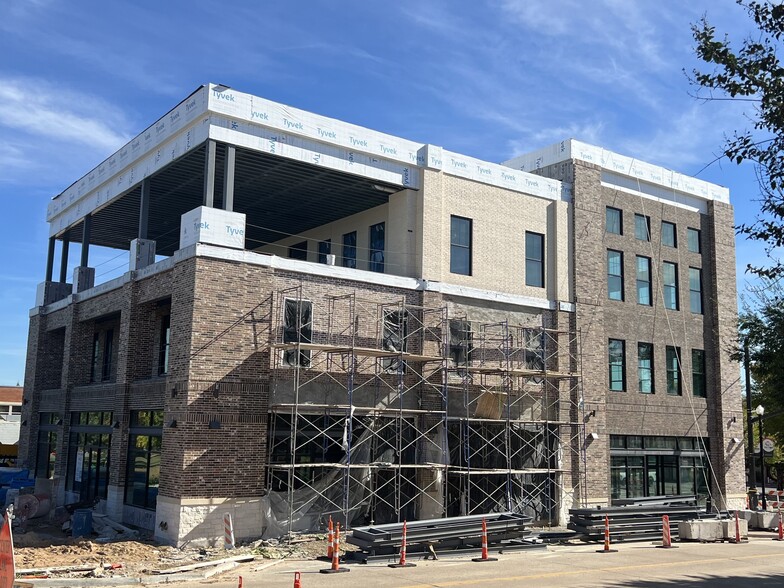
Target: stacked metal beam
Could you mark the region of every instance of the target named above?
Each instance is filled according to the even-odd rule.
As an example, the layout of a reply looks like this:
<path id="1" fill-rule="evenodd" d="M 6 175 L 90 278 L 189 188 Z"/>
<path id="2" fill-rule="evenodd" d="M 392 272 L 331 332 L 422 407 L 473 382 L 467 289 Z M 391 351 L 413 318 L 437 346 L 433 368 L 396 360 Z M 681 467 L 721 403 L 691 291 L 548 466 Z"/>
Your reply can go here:
<path id="1" fill-rule="evenodd" d="M 492 545 L 521 538 L 526 534 L 525 526 L 531 522 L 531 517 L 515 513 L 508 512 L 415 521 L 407 523 L 407 553 L 428 552 L 431 547 L 440 551 L 478 548 L 481 542 L 482 519 L 486 519 L 488 543 Z M 402 523 L 380 525 L 354 528 L 346 542 L 360 547 L 364 556 L 394 555 L 398 550 L 402 541 Z"/>
<path id="2" fill-rule="evenodd" d="M 678 521 L 697 519 L 700 513 L 695 496 L 661 496 L 657 497 L 619 501 L 621 505 L 606 507 L 570 509 L 570 521 L 567 527 L 577 532 L 581 539 L 588 541 L 600 541 L 604 540 L 605 517 L 609 517 L 611 542 L 623 541 L 652 540 L 662 537 L 662 517 L 667 514 L 670 520 L 671 534 L 674 540 L 678 535 Z"/>

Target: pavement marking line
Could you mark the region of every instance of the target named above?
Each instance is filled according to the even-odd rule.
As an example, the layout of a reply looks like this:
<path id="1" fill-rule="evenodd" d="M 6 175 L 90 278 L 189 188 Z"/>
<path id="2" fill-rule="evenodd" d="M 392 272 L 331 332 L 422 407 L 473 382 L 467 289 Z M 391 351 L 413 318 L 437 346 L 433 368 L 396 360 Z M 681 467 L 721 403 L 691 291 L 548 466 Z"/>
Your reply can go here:
<path id="1" fill-rule="evenodd" d="M 715 558 L 651 564 L 642 564 L 626 566 L 617 566 L 598 568 L 587 568 L 573 571 L 555 572 L 518 576 L 497 577 L 471 580 L 462 580 L 434 583 L 409 585 L 401 588 L 425 588 L 459 586 L 464 586 L 494 582 L 506 582 L 530 579 L 537 579 L 579 575 L 589 573 L 656 568 L 673 567 L 687 565 L 744 560 L 768 558 L 781 558 L 781 554 L 774 553 L 722 558 Z"/>

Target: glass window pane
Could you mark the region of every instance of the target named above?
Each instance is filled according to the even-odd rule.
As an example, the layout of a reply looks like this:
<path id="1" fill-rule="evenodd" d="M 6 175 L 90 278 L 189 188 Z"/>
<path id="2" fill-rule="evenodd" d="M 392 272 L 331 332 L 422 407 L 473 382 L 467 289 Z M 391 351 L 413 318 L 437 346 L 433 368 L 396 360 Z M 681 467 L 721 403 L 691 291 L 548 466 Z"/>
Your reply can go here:
<path id="1" fill-rule="evenodd" d="M 700 237 L 700 230 L 692 228 L 687 228 L 687 247 L 690 252 L 699 253 L 701 252 Z"/>
<path id="2" fill-rule="evenodd" d="M 622 233 L 622 214 L 621 210 L 611 207 L 606 207 L 606 232 L 621 235 Z"/>
<path id="3" fill-rule="evenodd" d="M 385 223 L 381 222 L 370 227 L 370 238 L 369 267 L 370 271 L 384 273 L 385 243 Z"/>
<path id="4" fill-rule="evenodd" d="M 649 394 L 654 393 L 654 386 L 652 374 L 653 370 L 653 345 L 648 343 L 638 343 L 638 372 L 639 392 Z"/>
<path id="5" fill-rule="evenodd" d="M 354 231 L 343 235 L 343 240 L 342 263 L 343 267 L 356 268 L 356 239 L 357 235 L 356 231 Z"/>
<path id="6" fill-rule="evenodd" d="M 621 391 L 625 390 L 625 342 L 621 340 L 610 339 L 608 343 L 609 379 L 609 384 L 610 390 L 617 391 Z"/>
<path id="7" fill-rule="evenodd" d="M 525 234 L 525 255 L 526 259 L 525 274 L 525 282 L 527 286 L 538 287 L 544 287 L 544 235 L 527 231 Z"/>
<path id="8" fill-rule="evenodd" d="M 694 349 L 692 351 L 692 386 L 694 397 L 706 397 L 705 361 L 704 350 Z"/>
<path id="9" fill-rule="evenodd" d="M 622 253 L 617 251 L 608 250 L 607 255 L 608 294 L 609 299 L 616 300 L 623 300 L 623 270 Z"/>
<path id="10" fill-rule="evenodd" d="M 651 263 L 650 258 L 642 256 L 637 256 L 637 300 L 639 304 L 648 305 L 652 304 L 650 271 Z"/>
<path id="11" fill-rule="evenodd" d="M 675 224 L 669 222 L 663 221 L 661 228 L 662 237 L 661 235 L 663 245 L 671 247 L 677 247 L 676 226 Z"/>
<path id="12" fill-rule="evenodd" d="M 450 259 L 450 272 L 463 275 L 471 275 L 471 261 L 472 223 L 471 219 L 464 218 L 451 215 Z"/>
<path id="13" fill-rule="evenodd" d="M 635 214 L 635 235 L 636 239 L 646 241 L 650 241 L 650 218 L 644 215 Z"/>
<path id="14" fill-rule="evenodd" d="M 689 268 L 690 308 L 691 312 L 700 314 L 703 312 L 702 303 L 702 284 L 701 269 L 697 268 Z"/>

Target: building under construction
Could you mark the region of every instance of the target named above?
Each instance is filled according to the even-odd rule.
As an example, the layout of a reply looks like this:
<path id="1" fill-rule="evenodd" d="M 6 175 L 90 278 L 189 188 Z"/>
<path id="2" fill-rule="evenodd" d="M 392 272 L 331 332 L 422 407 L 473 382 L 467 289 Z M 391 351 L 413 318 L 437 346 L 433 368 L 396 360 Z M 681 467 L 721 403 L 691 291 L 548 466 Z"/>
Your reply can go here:
<path id="1" fill-rule="evenodd" d="M 737 369 L 729 357 L 736 322 L 733 216 L 726 189 L 573 140 L 498 165 L 315 115 L 213 84 L 202 87 L 52 201 L 47 212 L 50 236 L 46 275 L 31 315 L 20 456 L 38 477 L 54 477 L 58 504 L 101 501 L 109 514 L 172 543 L 217 541 L 225 512 L 232 513 L 238 539 L 323 529 L 329 516 L 346 526 L 503 511 L 525 512 L 541 525 L 562 524 L 569 508 L 629 497 L 695 493 L 722 506 L 743 500 L 743 435 Z M 90 262 L 91 248 L 114 249 L 128 270 L 107 282 Z M 69 256 L 78 243 L 79 264 L 69 277 Z"/>

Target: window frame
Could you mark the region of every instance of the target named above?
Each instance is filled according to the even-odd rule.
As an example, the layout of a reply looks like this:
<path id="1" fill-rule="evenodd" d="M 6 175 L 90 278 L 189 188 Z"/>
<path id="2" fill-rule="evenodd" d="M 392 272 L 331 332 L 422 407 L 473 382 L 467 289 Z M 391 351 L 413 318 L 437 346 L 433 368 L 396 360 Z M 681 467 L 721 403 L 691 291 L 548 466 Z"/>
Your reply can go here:
<path id="1" fill-rule="evenodd" d="M 351 231 L 342 235 L 342 251 L 341 260 L 342 267 L 356 269 L 357 265 L 357 231 Z"/>
<path id="2" fill-rule="evenodd" d="M 666 368 L 667 394 L 673 396 L 682 396 L 682 371 L 681 352 L 680 347 L 667 345 L 666 350 L 665 362 Z"/>
<path id="3" fill-rule="evenodd" d="M 702 272 L 701 268 L 689 267 L 689 289 L 690 311 L 694 314 L 704 314 L 703 293 Z M 693 279 L 696 275 L 697 287 L 695 290 Z"/>
<path id="4" fill-rule="evenodd" d="M 385 269 L 385 221 L 371 225 L 369 228 L 368 269 L 373 272 L 384 273 Z"/>
<path id="5" fill-rule="evenodd" d="M 662 220 L 661 225 L 661 241 L 662 245 L 674 248 L 677 248 L 678 244 L 677 233 L 677 224 L 669 221 Z M 672 227 L 672 238 L 670 244 L 670 239 L 665 240 L 665 227 Z"/>
<path id="6" fill-rule="evenodd" d="M 608 249 L 606 258 L 607 264 L 607 295 L 609 300 L 624 301 L 625 299 L 624 268 L 624 253 L 618 250 Z M 620 273 L 616 274 L 611 273 L 611 255 L 616 255 L 617 254 L 618 258 Z M 616 290 L 611 289 L 611 284 L 613 280 L 618 280 L 620 284 L 619 293 L 619 297 L 614 297 L 612 293 Z"/>
<path id="7" fill-rule="evenodd" d="M 318 241 L 318 263 L 325 264 L 327 263 L 327 255 L 331 255 L 331 239 L 326 239 Z"/>
<path id="8" fill-rule="evenodd" d="M 546 243 L 544 234 L 531 231 L 525 231 L 525 285 L 531 287 L 544 288 L 546 283 L 545 276 L 545 245 Z M 530 252 L 529 239 L 537 239 L 541 255 L 539 258 L 533 257 Z M 535 271 L 528 271 L 529 267 Z M 538 280 L 533 278 L 538 277 Z"/>
<path id="9" fill-rule="evenodd" d="M 678 311 L 680 310 L 678 264 L 673 262 L 663 261 L 662 264 L 662 281 L 663 303 L 665 309 Z M 666 271 L 666 267 L 672 267 L 673 277 L 672 283 L 667 282 Z M 673 296 L 673 305 L 669 305 L 669 296 Z"/>
<path id="10" fill-rule="evenodd" d="M 687 227 L 687 250 L 692 253 L 701 254 L 701 230 L 691 227 Z M 696 247 L 692 247 L 695 242 L 693 242 L 693 236 L 696 241 Z"/>
<path id="11" fill-rule="evenodd" d="M 638 352 L 637 356 L 638 368 L 638 391 L 643 394 L 655 394 L 655 380 L 654 376 L 655 354 L 653 343 L 643 342 L 638 342 Z M 647 360 L 643 360 L 643 349 L 648 349 L 648 356 Z M 646 391 L 643 388 L 644 381 L 648 383 L 650 389 Z M 648 361 L 648 367 L 643 367 L 643 361 Z M 643 377 L 643 373 L 647 373 L 647 380 Z"/>
<path id="12" fill-rule="evenodd" d="M 705 351 L 701 349 L 691 349 L 692 373 L 692 392 L 693 396 L 701 398 L 707 398 L 707 383 L 705 357 Z M 702 393 L 697 393 L 699 388 Z M 699 357 L 699 359 L 695 359 L 695 357 Z"/>
<path id="13" fill-rule="evenodd" d="M 635 213 L 635 239 L 646 242 L 650 242 L 651 238 L 650 221 L 650 217 L 643 214 Z M 642 221 L 644 225 L 645 234 L 642 238 L 640 235 L 640 230 L 641 228 L 640 221 Z"/>
<path id="14" fill-rule="evenodd" d="M 609 338 L 608 341 L 608 387 L 610 391 L 617 392 L 626 392 L 626 357 L 625 340 Z M 618 373 L 614 374 L 614 369 L 620 368 L 620 378 L 618 378 Z M 620 350 L 614 350 L 613 347 L 620 345 Z M 616 360 L 620 357 L 620 361 Z"/>
<path id="15" fill-rule="evenodd" d="M 148 411 L 131 411 L 131 420 L 128 438 L 128 451 L 126 459 L 126 471 L 123 504 L 147 510 L 155 510 L 157 503 L 157 489 L 151 501 L 150 489 L 156 487 L 150 485 L 150 473 L 153 467 L 154 458 L 157 454 L 158 483 L 160 483 L 161 460 L 162 452 L 163 424 L 164 410 L 150 410 Z M 131 492 L 135 469 L 135 459 L 140 456 L 145 457 L 145 461 L 144 500 L 140 503 L 128 498 L 135 495 Z M 138 437 L 147 437 L 146 448 L 135 447 L 135 442 Z M 153 448 L 153 438 L 158 438 L 157 448 Z M 142 413 L 148 414 L 149 418 L 139 419 Z"/>
<path id="16" fill-rule="evenodd" d="M 114 329 L 111 328 L 104 331 L 104 345 L 102 361 L 101 380 L 105 382 L 112 380 L 112 372 L 114 365 L 113 359 L 114 345 Z"/>
<path id="17" fill-rule="evenodd" d="M 636 274 L 636 292 L 637 304 L 648 306 L 653 306 L 652 273 L 652 261 L 650 257 L 637 255 L 635 268 Z M 640 264 L 641 260 L 645 262 L 647 266 L 645 270 L 647 273 L 647 280 L 641 278 Z M 643 301 L 641 298 L 641 284 L 647 285 L 647 301 Z"/>
<path id="18" fill-rule="evenodd" d="M 473 219 L 450 214 L 450 273 L 471 276 L 472 272 L 473 229 Z M 457 242 L 456 238 L 462 231 L 456 231 L 456 224 L 465 223 L 464 229 L 467 227 L 467 243 Z M 461 272 L 462 268 L 457 261 L 465 261 L 466 265 L 466 270 Z M 460 259 L 464 256 L 468 256 L 466 260 Z"/>
<path id="19" fill-rule="evenodd" d="M 606 206 L 605 217 L 605 232 L 610 234 L 623 235 L 623 210 L 610 206 Z M 611 215 L 618 217 L 613 219 L 611 224 Z M 617 231 L 612 229 L 614 228 L 617 220 Z"/>

